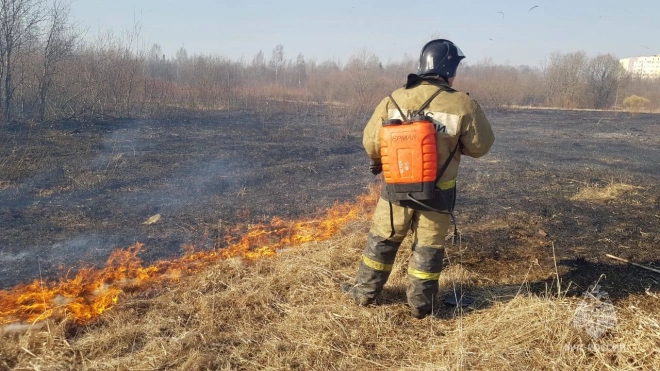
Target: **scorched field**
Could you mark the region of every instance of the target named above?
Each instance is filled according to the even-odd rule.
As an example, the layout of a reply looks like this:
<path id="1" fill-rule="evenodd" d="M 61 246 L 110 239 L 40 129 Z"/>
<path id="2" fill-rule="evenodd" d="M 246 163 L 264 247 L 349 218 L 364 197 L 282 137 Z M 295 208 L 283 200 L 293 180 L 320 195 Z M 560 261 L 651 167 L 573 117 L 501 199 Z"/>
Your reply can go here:
<path id="1" fill-rule="evenodd" d="M 356 308 L 335 287 L 352 276 L 359 260 L 373 200 L 364 197 L 381 181 L 368 172 L 368 161 L 361 145 L 361 129 L 371 112 L 348 114 L 335 107 L 270 103 L 268 113 L 245 111 L 180 114 L 160 119 L 137 119 L 90 123 L 58 122 L 45 125 L 8 124 L 0 127 L 0 285 L 4 299 L 34 280 L 45 289 L 82 271 L 102 270 L 113 251 L 133 246 L 130 258 L 142 260 L 140 267 L 154 266 L 170 275 L 170 262 L 204 254 L 202 261 L 219 260 L 198 270 L 187 268 L 144 288 L 129 284 L 116 292 L 107 310 L 80 320 L 65 295 L 55 296 L 45 320 L 27 309 L 12 311 L 12 304 L 2 303 L 5 345 L 0 346 L 0 369 L 269 369 L 364 369 L 376 366 L 403 369 L 520 369 L 524 363 L 533 369 L 591 366 L 595 368 L 650 369 L 659 364 L 660 275 L 648 269 L 660 267 L 660 115 L 586 111 L 516 110 L 487 112 L 497 138 L 491 153 L 479 160 L 463 158 L 458 183 L 457 219 L 461 233 L 460 245 L 449 247 L 441 282 L 446 293 L 458 282 L 478 298 L 470 309 L 440 308 L 437 317 L 416 321 L 405 315 L 405 260 L 409 254 L 403 248 L 392 279 L 375 307 Z M 618 310 L 618 326 L 590 339 L 571 326 L 574 310 L 584 291 L 597 281 Z M 262 234 L 258 243 L 244 245 L 244 262 L 227 252 L 254 230 Z M 420 350 L 423 343 L 408 344 L 414 333 L 437 345 Z M 301 237 L 289 231 L 309 225 L 315 232 Z M 642 268 L 606 257 L 606 253 L 646 266 Z M 326 220 L 342 220 L 337 229 L 324 226 Z M 277 249 L 259 250 L 263 244 L 276 244 Z M 380 332 L 380 343 L 366 335 Z"/>

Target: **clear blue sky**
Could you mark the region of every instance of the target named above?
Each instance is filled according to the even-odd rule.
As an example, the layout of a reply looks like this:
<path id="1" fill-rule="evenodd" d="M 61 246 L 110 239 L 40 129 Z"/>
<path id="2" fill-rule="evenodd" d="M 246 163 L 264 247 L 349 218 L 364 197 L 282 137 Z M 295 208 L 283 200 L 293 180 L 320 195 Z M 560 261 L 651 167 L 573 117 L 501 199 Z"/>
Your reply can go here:
<path id="1" fill-rule="evenodd" d="M 144 45 L 160 44 L 166 56 L 173 56 L 178 48 L 184 46 L 190 54 L 212 54 L 250 61 L 261 49 L 268 60 L 275 45 L 283 44 L 286 59 L 295 59 L 300 52 L 308 59 L 338 59 L 345 63 L 351 55 L 365 49 L 379 56 L 382 61 L 399 60 L 405 55 L 417 57 L 422 44 L 434 37 L 449 38 L 461 47 L 470 62 L 475 63 L 489 56 L 496 63 L 538 65 L 553 52 L 570 52 L 584 50 L 591 56 L 601 53 L 610 53 L 622 58 L 631 56 L 660 54 L 660 0 L 621 1 L 603 0 L 455 1 L 392 1 L 388 0 L 376 1 L 339 0 L 321 1 L 187 0 L 75 0 L 71 6 L 73 20 L 92 38 L 100 32 L 111 30 L 117 36 L 139 22 Z"/>

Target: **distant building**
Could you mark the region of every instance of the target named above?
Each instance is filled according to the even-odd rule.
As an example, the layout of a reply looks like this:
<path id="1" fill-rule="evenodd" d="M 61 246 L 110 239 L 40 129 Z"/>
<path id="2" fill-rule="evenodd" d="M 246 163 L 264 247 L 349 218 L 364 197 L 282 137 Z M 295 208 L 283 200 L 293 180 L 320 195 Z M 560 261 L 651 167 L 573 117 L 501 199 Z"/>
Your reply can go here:
<path id="1" fill-rule="evenodd" d="M 638 76 L 642 78 L 660 78 L 660 54 L 652 56 L 644 56 L 621 59 L 620 62 L 624 69 L 630 73 Z"/>

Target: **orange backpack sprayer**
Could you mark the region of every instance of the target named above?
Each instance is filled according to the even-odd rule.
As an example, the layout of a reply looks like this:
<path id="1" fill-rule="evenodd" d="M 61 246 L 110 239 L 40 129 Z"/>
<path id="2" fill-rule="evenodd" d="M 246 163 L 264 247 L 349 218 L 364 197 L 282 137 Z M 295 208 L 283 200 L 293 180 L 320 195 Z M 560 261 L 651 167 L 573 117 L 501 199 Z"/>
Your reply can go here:
<path id="1" fill-rule="evenodd" d="M 405 203 L 412 202 L 411 207 L 450 215 L 454 225 L 453 244 L 458 234 L 456 223 L 453 213 L 453 205 L 455 198 L 455 188 L 450 191 L 452 196 L 448 199 L 436 186 L 440 178 L 454 156 L 460 141 L 456 145 L 444 163 L 441 169 L 438 169 L 438 160 L 435 125 L 429 117 L 421 114 L 434 98 L 445 89 L 440 88 L 419 109 L 408 116 L 403 112 L 391 95 L 389 97 L 405 121 L 398 119 L 383 120 L 379 135 L 382 168 L 388 196 L 390 201 Z M 442 201 L 443 207 L 438 208 L 436 201 L 439 197 Z"/>
<path id="2" fill-rule="evenodd" d="M 397 119 L 384 121 L 380 130 L 381 160 L 383 168 L 383 173 L 386 184 L 391 185 L 393 200 L 403 200 L 412 197 L 418 200 L 428 200 L 434 198 L 437 173 L 436 131 L 434 125 L 428 117 L 420 116 L 405 122 Z"/>
<path id="3" fill-rule="evenodd" d="M 391 95 L 389 97 L 405 121 L 398 119 L 384 120 L 379 135 L 381 160 L 384 178 L 391 201 L 410 200 L 414 202 L 427 200 L 431 200 L 436 197 L 436 184 L 448 165 L 455 152 L 456 147 L 444 164 L 442 169 L 438 170 L 438 159 L 436 141 L 436 126 L 428 116 L 423 115 L 423 111 L 437 95 L 446 90 L 445 88 L 440 88 L 417 110 L 408 115 L 404 113 Z M 423 208 L 435 210 L 427 206 Z"/>

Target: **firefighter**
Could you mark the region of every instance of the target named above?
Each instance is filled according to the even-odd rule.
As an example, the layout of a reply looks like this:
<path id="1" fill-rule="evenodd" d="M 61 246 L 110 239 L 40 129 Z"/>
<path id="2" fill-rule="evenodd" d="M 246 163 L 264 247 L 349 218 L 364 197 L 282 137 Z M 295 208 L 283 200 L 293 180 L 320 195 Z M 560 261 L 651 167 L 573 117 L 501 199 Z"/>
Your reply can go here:
<path id="1" fill-rule="evenodd" d="M 448 40 L 438 39 L 429 42 L 421 49 L 418 73 L 408 75 L 406 84 L 381 101 L 364 129 L 363 144 L 371 161 L 370 169 L 375 176 L 382 171 L 379 132 L 384 120 L 405 119 L 417 114 L 430 118 L 436 129 L 438 180 L 431 200 L 421 203 L 395 199 L 388 186 L 384 186 L 375 210 L 367 241 L 354 284 L 345 283 L 340 286 L 358 305 L 365 306 L 371 304 L 382 290 L 391 272 L 399 246 L 409 231 L 413 232 L 412 254 L 408 266 L 407 302 L 414 317 L 422 318 L 433 313 L 439 286 L 438 282 L 443 262 L 445 242 L 450 224 L 450 214 L 453 209 L 456 191 L 456 177 L 462 154 L 476 158 L 486 155 L 495 140 L 489 123 L 478 103 L 464 93 L 452 89 L 458 65 L 465 56 L 455 44 Z"/>

